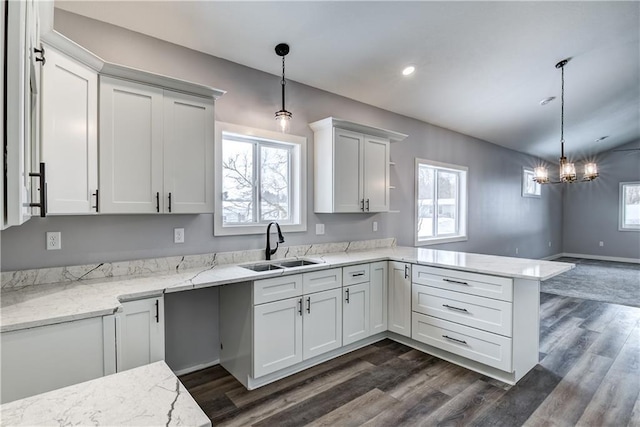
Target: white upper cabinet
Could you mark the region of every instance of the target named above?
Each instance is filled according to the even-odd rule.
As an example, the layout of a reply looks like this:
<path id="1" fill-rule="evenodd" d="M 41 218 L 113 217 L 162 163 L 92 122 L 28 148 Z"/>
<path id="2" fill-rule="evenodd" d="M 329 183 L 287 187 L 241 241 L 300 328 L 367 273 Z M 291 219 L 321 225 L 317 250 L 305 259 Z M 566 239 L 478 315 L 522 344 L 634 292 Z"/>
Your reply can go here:
<path id="1" fill-rule="evenodd" d="M 395 132 L 336 119 L 330 117 L 310 124 L 314 132 L 314 198 L 314 211 L 318 213 L 361 212 L 389 212 L 389 181 L 390 141 L 401 141 L 406 135 Z"/>
<path id="2" fill-rule="evenodd" d="M 164 211 L 164 195 L 162 190 L 163 164 L 163 90 L 152 86 L 100 76 L 100 195 L 100 211 L 104 213 L 155 213 Z"/>
<path id="3" fill-rule="evenodd" d="M 167 197 L 167 203 L 165 211 L 176 213 L 205 213 L 214 211 L 214 189 L 213 185 L 214 159 L 214 106 L 213 99 L 208 99 L 186 95 L 175 92 L 164 91 L 164 191 Z"/>
<path id="4" fill-rule="evenodd" d="M 46 63 L 42 71 L 42 111 L 41 115 L 42 135 L 42 160 L 47 166 L 48 214 L 85 214 L 97 212 L 98 166 L 97 116 L 98 112 L 98 82 L 97 72 L 73 60 L 45 44 L 46 54 Z"/>

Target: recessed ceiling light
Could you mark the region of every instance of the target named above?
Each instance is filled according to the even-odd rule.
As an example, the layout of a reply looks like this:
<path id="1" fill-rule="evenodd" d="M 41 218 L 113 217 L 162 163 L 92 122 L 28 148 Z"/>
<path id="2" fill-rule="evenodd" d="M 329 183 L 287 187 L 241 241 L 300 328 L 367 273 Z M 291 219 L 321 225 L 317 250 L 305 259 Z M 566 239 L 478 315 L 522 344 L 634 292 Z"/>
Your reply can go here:
<path id="1" fill-rule="evenodd" d="M 556 99 L 556 97 L 554 96 L 550 96 L 552 97 L 548 97 L 543 99 L 538 103 L 542 106 L 546 105 L 552 101 Z"/>
<path id="2" fill-rule="evenodd" d="M 403 69 L 402 73 L 405 77 L 406 76 L 413 74 L 415 71 L 415 67 L 413 66 L 407 66 L 407 67 Z"/>
<path id="3" fill-rule="evenodd" d="M 600 142 L 608 138 L 608 136 L 603 136 L 595 140 L 595 142 Z"/>

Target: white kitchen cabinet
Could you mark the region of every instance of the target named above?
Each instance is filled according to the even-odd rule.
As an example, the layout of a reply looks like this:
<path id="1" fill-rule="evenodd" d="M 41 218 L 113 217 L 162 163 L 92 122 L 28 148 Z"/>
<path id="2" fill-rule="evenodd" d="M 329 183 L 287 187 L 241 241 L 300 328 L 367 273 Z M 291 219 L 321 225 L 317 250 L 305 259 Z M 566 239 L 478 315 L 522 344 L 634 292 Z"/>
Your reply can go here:
<path id="1" fill-rule="evenodd" d="M 411 264 L 394 261 L 389 261 L 388 305 L 388 330 L 411 338 Z"/>
<path id="2" fill-rule="evenodd" d="M 4 332 L 0 335 L 1 345 L 1 398 L 4 403 L 115 373 L 116 369 L 116 339 L 114 315 L 104 316 L 9 332 Z"/>
<path id="3" fill-rule="evenodd" d="M 302 308 L 303 300 L 299 298 L 293 298 L 257 305 L 253 308 L 253 326 L 254 334 L 253 357 L 254 362 L 253 377 L 259 377 L 293 365 L 303 360 L 303 327 Z"/>
<path id="4" fill-rule="evenodd" d="M 99 147 L 100 211 L 104 213 L 155 213 L 164 211 L 164 197 L 162 192 L 163 166 L 163 90 L 152 86 L 100 76 L 100 125 L 99 129 L 100 141 Z"/>
<path id="5" fill-rule="evenodd" d="M 44 215 L 46 211 L 44 204 L 46 190 L 30 173 L 41 173 L 39 167 L 39 101 L 40 69 L 43 55 L 40 53 L 39 14 L 38 2 L 31 0 L 26 1 L 10 1 L 5 4 L 7 17 L 5 62 L 6 108 L 4 112 L 6 139 L 5 177 L 6 217 L 3 222 L 3 227 L 21 224 L 29 220 L 32 214 L 32 203 L 39 203 L 38 210 L 33 213 Z"/>
<path id="6" fill-rule="evenodd" d="M 388 265 L 387 260 L 370 264 L 370 335 L 386 331 L 388 323 L 387 321 L 388 315 L 387 305 L 388 291 Z"/>
<path id="7" fill-rule="evenodd" d="M 46 54 L 46 62 L 42 72 L 42 145 L 42 160 L 47 166 L 47 176 L 48 214 L 85 214 L 98 212 L 98 142 L 97 138 L 98 90 L 98 77 L 96 72 L 45 44 Z"/>
<path id="8" fill-rule="evenodd" d="M 214 180 L 213 176 L 214 168 L 214 106 L 213 99 L 207 99 L 164 90 L 164 192 L 167 198 L 166 211 L 173 213 L 205 213 L 214 211 Z"/>
<path id="9" fill-rule="evenodd" d="M 164 360 L 164 303 L 161 297 L 124 302 L 122 304 L 124 310 L 116 315 L 117 359 L 117 371 L 119 372 L 158 361 Z"/>
<path id="10" fill-rule="evenodd" d="M 343 345 L 347 345 L 365 338 L 370 335 L 370 307 L 369 282 L 365 282 L 343 288 Z"/>
<path id="11" fill-rule="evenodd" d="M 338 348 L 342 346 L 342 313 L 341 288 L 305 295 L 303 303 L 305 304 L 303 316 L 303 360 L 307 360 L 316 356 Z"/>
<path id="12" fill-rule="evenodd" d="M 202 213 L 213 212 L 213 166 L 214 128 L 213 99 L 190 96 L 149 85 L 100 76 L 100 211 L 106 213 Z"/>
<path id="13" fill-rule="evenodd" d="M 336 119 L 330 117 L 310 124 L 314 132 L 314 189 L 314 209 L 316 213 L 353 212 L 389 212 L 389 182 L 390 140 L 403 140 L 407 135 Z"/>

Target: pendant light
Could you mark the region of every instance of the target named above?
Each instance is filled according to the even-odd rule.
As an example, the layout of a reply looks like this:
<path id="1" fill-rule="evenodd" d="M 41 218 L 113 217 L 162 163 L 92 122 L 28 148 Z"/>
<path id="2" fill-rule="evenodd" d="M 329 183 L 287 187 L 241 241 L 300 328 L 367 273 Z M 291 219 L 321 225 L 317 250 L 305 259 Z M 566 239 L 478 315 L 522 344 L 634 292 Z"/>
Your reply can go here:
<path id="1" fill-rule="evenodd" d="M 564 153 L 564 66 L 569 63 L 570 57 L 559 62 L 555 65 L 556 69 L 561 69 L 561 156 L 559 162 L 559 181 L 550 181 L 546 167 L 536 167 L 534 170 L 534 176 L 533 180 L 540 184 L 557 183 L 572 183 L 577 181 L 577 177 L 575 165 L 567 160 Z M 598 177 L 597 167 L 596 163 L 587 163 L 585 166 L 582 181 L 591 181 Z"/>
<path id="2" fill-rule="evenodd" d="M 282 57 L 282 77 L 281 81 L 282 99 L 282 108 L 275 113 L 275 117 L 278 123 L 280 131 L 284 133 L 288 133 L 290 126 L 290 122 L 293 114 L 285 109 L 285 87 L 286 83 L 285 78 L 285 57 L 289 52 L 289 45 L 285 43 L 280 43 L 275 47 L 275 51 L 277 55 Z"/>

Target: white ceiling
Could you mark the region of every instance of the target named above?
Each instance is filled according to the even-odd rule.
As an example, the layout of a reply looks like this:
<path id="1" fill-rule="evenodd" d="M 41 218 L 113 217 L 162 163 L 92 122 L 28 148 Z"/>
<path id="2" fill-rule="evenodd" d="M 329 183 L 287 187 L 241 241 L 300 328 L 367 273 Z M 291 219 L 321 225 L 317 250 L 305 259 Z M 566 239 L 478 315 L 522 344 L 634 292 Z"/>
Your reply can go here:
<path id="1" fill-rule="evenodd" d="M 277 75 L 281 72 L 281 60 L 274 52 L 275 45 L 283 41 L 291 45 L 291 51 L 286 60 L 287 78 L 388 110 L 547 159 L 556 160 L 559 155 L 560 123 L 560 72 L 554 65 L 561 59 L 573 57 L 565 69 L 565 143 L 568 157 L 588 156 L 640 139 L 640 2 L 481 2 L 377 2 L 355 1 L 312 2 L 116 1 L 56 1 L 56 7 L 123 27 Z M 407 64 L 414 64 L 418 70 L 408 78 L 400 74 Z M 549 95 L 558 98 L 544 107 L 538 102 Z M 594 142 L 600 136 L 609 136 L 603 142 Z"/>

